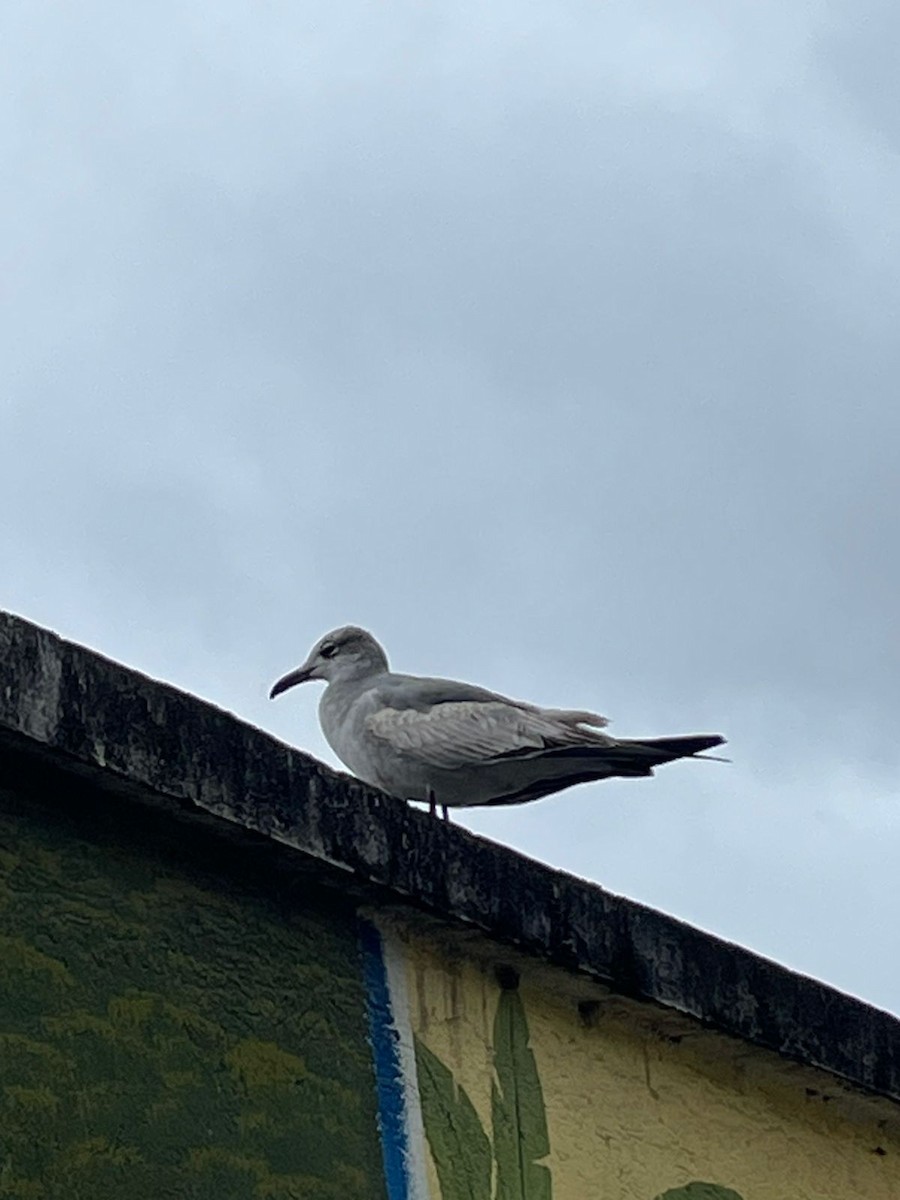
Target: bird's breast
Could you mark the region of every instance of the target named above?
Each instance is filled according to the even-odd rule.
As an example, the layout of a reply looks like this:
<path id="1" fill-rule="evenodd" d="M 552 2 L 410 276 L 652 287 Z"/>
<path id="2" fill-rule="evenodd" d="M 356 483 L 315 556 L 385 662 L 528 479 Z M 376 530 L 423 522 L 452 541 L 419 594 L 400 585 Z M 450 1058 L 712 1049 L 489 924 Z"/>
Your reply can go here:
<path id="1" fill-rule="evenodd" d="M 330 685 L 323 694 L 319 706 L 320 727 L 329 745 L 341 761 L 352 773 L 365 782 L 377 785 L 377 780 L 373 777 L 372 764 L 366 751 L 366 733 L 364 723 L 366 712 L 365 697 L 336 685 Z"/>

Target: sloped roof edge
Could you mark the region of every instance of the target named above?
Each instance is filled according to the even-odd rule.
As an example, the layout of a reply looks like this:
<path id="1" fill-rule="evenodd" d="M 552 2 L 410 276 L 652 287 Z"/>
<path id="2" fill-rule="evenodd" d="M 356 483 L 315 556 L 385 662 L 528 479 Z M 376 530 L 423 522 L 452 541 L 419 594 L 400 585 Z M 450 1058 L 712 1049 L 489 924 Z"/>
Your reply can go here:
<path id="1" fill-rule="evenodd" d="M 687 1014 L 713 1028 L 812 1066 L 822 1068 L 861 1088 L 900 1101 L 900 1019 L 684 923 L 440 821 L 352 780 L 208 703 L 128 669 L 14 615 L 0 612 L 0 766 L 9 755 L 76 775 L 113 794 L 122 791 L 146 804 L 178 805 L 180 818 L 226 823 L 232 833 L 267 839 L 304 868 L 339 877 L 450 921 L 474 926 L 499 942 L 564 967 L 584 972 L 620 993 Z"/>

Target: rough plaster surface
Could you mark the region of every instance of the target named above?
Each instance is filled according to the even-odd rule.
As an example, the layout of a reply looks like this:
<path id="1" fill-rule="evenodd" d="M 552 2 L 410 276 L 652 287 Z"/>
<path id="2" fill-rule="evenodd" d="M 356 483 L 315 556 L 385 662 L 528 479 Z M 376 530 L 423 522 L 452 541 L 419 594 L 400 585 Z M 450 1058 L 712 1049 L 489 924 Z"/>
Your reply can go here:
<path id="1" fill-rule="evenodd" d="M 195 698 L 153 682 L 10 615 L 0 613 L 0 747 L 32 764 L 41 760 L 107 791 L 110 805 L 126 795 L 145 805 L 181 804 L 186 816 L 209 829 L 229 827 L 262 854 L 255 832 L 270 851 L 288 846 L 289 869 L 335 882 L 372 900 L 411 904 L 452 923 L 464 923 L 541 960 L 586 973 L 623 995 L 653 1002 L 783 1056 L 823 1068 L 866 1089 L 900 1100 L 900 1023 L 888 1015 L 672 919 L 442 823 L 346 778 Z"/>
<path id="2" fill-rule="evenodd" d="M 334 897 L 282 895 L 238 869 L 220 875 L 196 860 L 199 846 L 161 837 L 152 823 L 125 824 L 82 800 L 56 795 L 33 801 L 0 789 L 0 1196 L 17 1200 L 238 1200 L 385 1200 L 354 913 Z"/>
<path id="3" fill-rule="evenodd" d="M 637 1006 L 598 992 L 595 1006 L 580 1005 L 557 973 L 556 988 L 547 976 L 534 980 L 525 966 L 518 988 L 540 1087 L 525 1073 L 521 1085 L 544 1107 L 550 1150 L 538 1160 L 551 1171 L 552 1200 L 604 1197 L 610 1200 L 649 1200 L 668 1195 L 679 1200 L 848 1200 L 895 1200 L 900 1193 L 900 1112 L 885 1100 L 859 1107 L 842 1103 L 828 1076 L 787 1070 L 770 1054 L 698 1028 L 693 1036 L 673 1036 L 636 1016 Z M 441 938 L 427 938 L 409 930 L 399 934 L 405 947 L 412 1032 L 452 1075 L 457 1097 L 464 1092 L 488 1138 L 493 1134 L 493 1090 L 497 1075 L 497 1011 L 504 993 L 487 951 L 460 956 Z M 432 1197 L 441 1200 L 437 1170 L 428 1172 Z M 690 1183 L 708 1185 L 682 1192 Z"/>

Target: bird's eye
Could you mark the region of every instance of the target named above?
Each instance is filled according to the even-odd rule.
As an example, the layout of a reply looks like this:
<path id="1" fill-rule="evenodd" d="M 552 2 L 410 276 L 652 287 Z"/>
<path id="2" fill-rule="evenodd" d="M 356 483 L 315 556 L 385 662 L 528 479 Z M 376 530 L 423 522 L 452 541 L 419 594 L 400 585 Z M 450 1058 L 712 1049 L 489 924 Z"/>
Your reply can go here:
<path id="1" fill-rule="evenodd" d="M 332 643 L 327 643 L 320 648 L 320 656 L 326 659 L 331 659 L 337 654 L 338 646 Z"/>

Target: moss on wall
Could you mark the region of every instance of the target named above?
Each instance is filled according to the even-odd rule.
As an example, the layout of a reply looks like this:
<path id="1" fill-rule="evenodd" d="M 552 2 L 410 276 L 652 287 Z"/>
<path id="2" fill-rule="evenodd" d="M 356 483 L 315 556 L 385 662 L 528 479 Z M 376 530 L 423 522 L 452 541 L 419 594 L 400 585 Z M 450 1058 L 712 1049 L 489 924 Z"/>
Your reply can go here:
<path id="1" fill-rule="evenodd" d="M 0 1197 L 21 1200 L 157 1200 L 161 1197 L 195 1200 L 384 1200 L 363 990 L 352 909 L 317 895 L 277 897 L 277 889 L 216 872 L 160 843 L 154 830 L 138 829 L 126 805 L 114 819 L 75 805 L 68 815 L 0 791 Z"/>

